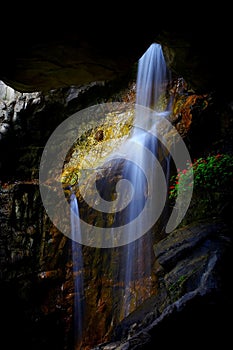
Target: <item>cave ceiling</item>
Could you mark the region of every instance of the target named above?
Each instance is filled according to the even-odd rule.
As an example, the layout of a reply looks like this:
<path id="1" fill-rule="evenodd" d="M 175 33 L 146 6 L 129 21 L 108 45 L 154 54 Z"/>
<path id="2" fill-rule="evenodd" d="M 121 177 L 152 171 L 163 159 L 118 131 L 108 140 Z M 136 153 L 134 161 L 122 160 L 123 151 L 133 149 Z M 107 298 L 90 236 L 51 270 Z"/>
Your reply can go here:
<path id="1" fill-rule="evenodd" d="M 38 10 L 36 3 L 33 8 L 22 9 L 22 5 L 18 5 L 20 13 L 10 23 L 8 18 L 1 22 L 5 29 L 1 38 L 0 79 L 13 88 L 21 92 L 44 91 L 75 85 L 81 85 L 95 81 L 111 80 L 127 73 L 146 50 L 152 42 L 157 42 L 162 44 L 168 64 L 174 73 L 183 77 L 194 88 L 201 91 L 212 90 L 231 90 L 233 72 L 233 56 L 230 43 L 232 34 L 225 21 L 221 25 L 209 17 L 203 17 L 202 11 L 197 12 L 197 16 L 191 21 L 188 15 L 180 15 L 169 22 L 162 17 L 151 16 L 151 9 L 147 10 L 140 20 L 132 13 L 127 12 L 122 9 L 117 11 L 113 8 L 106 13 L 88 13 L 72 9 L 60 8 L 59 16 L 52 11 L 48 12 L 42 7 Z M 18 13 L 17 8 L 14 13 Z"/>

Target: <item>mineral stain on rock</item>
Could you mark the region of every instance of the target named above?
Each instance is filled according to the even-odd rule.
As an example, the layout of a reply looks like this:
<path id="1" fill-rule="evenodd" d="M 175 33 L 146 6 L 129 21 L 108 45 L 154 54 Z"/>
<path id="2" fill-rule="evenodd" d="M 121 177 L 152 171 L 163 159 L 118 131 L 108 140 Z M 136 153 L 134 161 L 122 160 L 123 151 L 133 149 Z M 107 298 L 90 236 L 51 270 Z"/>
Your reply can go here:
<path id="1" fill-rule="evenodd" d="M 103 140 L 104 136 L 104 131 L 101 129 L 97 131 L 95 135 L 95 138 L 98 142 Z"/>

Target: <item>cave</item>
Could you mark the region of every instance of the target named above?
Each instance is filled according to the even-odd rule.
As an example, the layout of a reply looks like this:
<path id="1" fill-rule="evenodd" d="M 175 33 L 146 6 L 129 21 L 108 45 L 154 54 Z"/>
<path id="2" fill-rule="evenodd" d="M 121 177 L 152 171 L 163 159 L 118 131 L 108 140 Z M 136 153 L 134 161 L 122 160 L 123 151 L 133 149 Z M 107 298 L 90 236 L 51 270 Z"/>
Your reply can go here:
<path id="1" fill-rule="evenodd" d="M 2 54 L 0 58 L 0 194 L 1 198 L 0 217 L 1 224 L 0 259 L 1 320 L 3 337 L 2 342 L 10 348 L 21 345 L 24 349 L 87 350 L 153 349 L 156 345 L 186 347 L 194 342 L 196 346 L 230 343 L 230 319 L 232 312 L 232 286 L 230 281 L 232 260 L 232 133 L 233 111 L 232 86 L 233 77 L 230 23 L 227 19 L 226 9 L 209 13 L 199 8 L 188 10 L 176 8 L 168 14 L 162 6 L 157 9 L 158 15 L 146 7 L 137 13 L 120 7 L 107 11 L 93 4 L 92 11 L 79 4 L 77 12 L 65 6 L 49 10 L 41 5 L 35 10 L 14 4 L 17 15 L 9 25 L 9 15 L 2 20 L 7 33 L 2 36 Z M 124 292 L 124 281 L 118 268 L 118 259 L 125 254 L 125 247 L 102 247 L 83 245 L 62 232 L 51 220 L 45 209 L 40 190 L 40 162 L 47 142 L 56 128 L 73 115 L 80 115 L 84 126 L 75 144 L 81 152 L 90 152 L 91 147 L 100 147 L 108 134 L 109 140 L 120 139 L 119 129 L 125 136 L 132 128 L 131 113 L 127 119 L 113 115 L 112 125 L 85 130 L 85 111 L 98 111 L 98 107 L 127 104 L 131 107 L 135 102 L 138 61 L 153 42 L 161 45 L 166 63 L 173 76 L 171 91 L 177 96 L 171 123 L 186 146 L 193 164 L 203 166 L 210 160 L 210 168 L 206 174 L 206 184 L 194 193 L 186 215 L 179 227 L 166 234 L 162 219 L 171 212 L 171 207 L 162 212 L 161 219 L 152 231 L 154 242 L 148 243 L 147 234 L 140 239 L 146 257 L 153 256 L 151 264 L 153 272 L 150 276 L 145 269 L 145 255 L 137 258 L 141 276 L 131 276 L 124 303 L 119 302 Z M 99 174 L 98 188 L 108 197 L 119 179 L 123 163 L 116 168 L 110 162 L 104 173 L 109 181 L 105 184 Z M 82 343 L 76 344 L 75 313 L 75 293 L 85 309 Z M 71 168 L 64 192 L 66 200 L 70 193 L 70 185 L 76 184 L 75 174 L 81 169 L 72 168 L 72 157 L 75 152 L 71 148 L 67 154 L 67 165 L 71 160 Z M 89 218 L 94 226 L 100 225 L 103 219 L 86 207 L 82 198 L 78 197 L 81 205 L 80 214 Z M 72 275 L 83 276 L 85 292 L 76 286 Z M 76 267 L 72 259 L 73 250 L 84 259 Z M 57 174 L 53 173 L 46 185 L 57 184 Z M 5 3 L 3 13 L 10 15 L 12 11 Z M 147 19 L 143 25 L 137 19 L 139 15 Z M 144 189 L 140 194 L 145 200 L 148 195 Z M 124 314 L 125 305 L 131 310 Z M 172 162 L 170 172 L 176 167 Z M 107 220 L 112 220 L 108 213 Z"/>

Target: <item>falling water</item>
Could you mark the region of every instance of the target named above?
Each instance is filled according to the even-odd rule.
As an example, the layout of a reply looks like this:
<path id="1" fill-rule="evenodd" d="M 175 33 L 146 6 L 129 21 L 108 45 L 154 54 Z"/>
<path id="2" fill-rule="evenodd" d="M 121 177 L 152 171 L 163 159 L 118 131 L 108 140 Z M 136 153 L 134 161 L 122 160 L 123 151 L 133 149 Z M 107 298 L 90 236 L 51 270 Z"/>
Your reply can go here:
<path id="1" fill-rule="evenodd" d="M 83 274 L 83 266 L 82 245 L 76 242 L 81 241 L 81 229 L 79 213 L 79 209 L 76 195 L 72 191 L 70 198 L 70 216 L 71 226 L 72 248 L 73 267 L 74 279 L 74 331 L 75 343 L 79 342 L 81 338 L 83 329 L 84 305 L 84 297 Z"/>
<path id="2" fill-rule="evenodd" d="M 171 76 L 166 64 L 161 45 L 156 43 L 153 43 L 139 60 L 138 67 L 136 87 L 136 107 L 138 105 L 148 107 L 153 109 L 159 112 L 169 112 L 171 105 L 171 100 L 168 100 L 167 106 L 159 105 L 159 101 L 166 96 L 167 92 L 167 87 L 171 80 Z"/>
<path id="3" fill-rule="evenodd" d="M 170 114 L 170 110 L 172 101 L 167 95 L 167 90 L 170 79 L 170 73 L 166 65 L 161 46 L 159 44 L 154 43 L 148 49 L 139 61 L 136 85 L 136 124 L 140 120 L 140 128 L 134 127 L 132 135 L 129 139 L 123 146 L 131 155 L 131 159 L 140 160 L 143 169 L 151 169 L 152 188 L 159 188 L 160 184 L 156 172 L 153 168 L 150 159 L 148 159 L 144 152 L 145 148 L 149 149 L 162 163 L 162 167 L 165 174 L 165 178 L 168 179 L 169 163 L 169 159 L 165 153 L 162 145 L 155 136 L 156 131 L 158 116 L 166 117 Z M 132 238 L 137 236 L 135 229 L 124 233 L 131 236 L 132 243 L 128 244 L 124 247 L 122 266 L 124 266 L 123 271 L 124 287 L 123 306 L 123 315 L 126 316 L 146 298 L 150 296 L 153 282 L 151 272 L 153 262 L 152 257 L 152 248 L 153 244 L 151 235 L 147 234 L 142 238 L 135 240 Z M 136 191 L 136 197 L 130 204 L 127 211 L 127 220 L 132 221 L 142 210 L 147 196 L 148 196 L 145 177 L 139 167 L 133 167 L 128 163 L 124 170 L 124 177 L 128 178 Z M 148 118 L 148 112 L 147 108 L 153 109 L 155 118 Z M 133 145 L 135 142 L 141 145 L 140 151 L 135 152 Z M 154 211 L 159 204 L 159 196 L 157 195 L 154 205 Z M 143 226 L 139 223 L 136 230 L 140 232 Z M 144 114 L 142 106 L 147 107 Z M 153 130 L 153 134 L 149 132 Z"/>
<path id="4" fill-rule="evenodd" d="M 124 230 L 124 224 L 133 221 L 141 212 L 150 193 L 148 193 L 147 179 L 141 169 L 149 169 L 151 181 L 150 188 L 159 188 L 159 178 L 156 172 L 156 167 L 151 163 L 151 159 L 147 158 L 143 150 L 147 149 L 154 154 L 157 159 L 163 163 L 162 167 L 165 174 L 165 179 L 168 179 L 169 163 L 169 159 L 160 141 L 155 137 L 158 118 L 158 116 L 166 117 L 170 114 L 170 110 L 172 102 L 169 96 L 167 96 L 167 88 L 170 81 L 170 73 L 166 65 L 161 46 L 157 43 L 152 44 L 139 61 L 136 88 L 135 124 L 133 128 L 130 136 L 117 151 L 120 160 L 125 154 L 129 155 L 130 162 L 126 160 L 123 170 L 122 177 L 130 182 L 134 190 L 134 195 L 133 199 L 124 211 L 123 218 L 120 218 Z M 141 237 L 143 223 L 139 223 L 136 228 L 131 229 L 126 225 L 126 230 L 123 234 L 130 236 L 129 243 L 121 247 L 121 257 L 118 266 L 116 286 L 118 281 L 122 282 L 123 288 L 121 307 L 121 318 L 125 317 L 142 302 L 151 295 L 154 283 L 152 274 L 153 256 L 153 244 L 150 231 Z M 77 238 L 77 235 L 81 235 L 80 226 L 78 205 L 76 197 L 73 192 L 70 199 L 71 219 L 73 246 L 73 259 L 75 286 L 75 316 L 76 338 L 80 339 L 83 331 L 82 327 L 84 307 L 83 302 L 84 298 L 83 275 L 82 246 L 76 242 L 82 242 L 81 238 Z M 148 118 L 148 112 L 143 113 L 142 107 L 148 108 L 154 112 L 154 118 Z M 142 152 L 135 152 L 134 146 L 135 142 L 141 145 Z M 156 207 L 161 199 L 157 196 L 153 203 L 156 211 Z M 133 164 L 138 164 L 138 160 L 142 166 L 138 167 Z M 136 241 L 134 237 L 140 237 Z M 136 127 L 138 123 L 141 127 Z"/>

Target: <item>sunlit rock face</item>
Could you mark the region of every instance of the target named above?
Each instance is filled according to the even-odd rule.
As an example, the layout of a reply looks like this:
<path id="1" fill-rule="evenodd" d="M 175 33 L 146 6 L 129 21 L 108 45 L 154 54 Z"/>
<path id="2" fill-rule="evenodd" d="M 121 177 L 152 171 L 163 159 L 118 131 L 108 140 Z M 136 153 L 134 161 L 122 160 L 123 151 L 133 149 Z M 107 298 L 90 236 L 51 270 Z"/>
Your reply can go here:
<path id="1" fill-rule="evenodd" d="M 0 99 L 3 101 L 7 101 L 9 103 L 13 101 L 16 97 L 17 93 L 14 89 L 10 87 L 5 84 L 3 83 L 5 82 L 0 81 Z"/>
<path id="2" fill-rule="evenodd" d="M 95 82 L 90 84 L 78 87 L 74 86 L 62 89 L 52 90 L 46 93 L 41 92 L 23 93 L 14 90 L 1 81 L 0 115 L 0 158 L 1 180 L 7 179 L 8 181 L 13 178 L 21 178 L 25 179 L 38 178 L 39 160 L 43 149 L 51 133 L 64 119 L 83 108 L 103 102 L 109 99 L 120 99 L 124 97 L 114 95 L 121 87 L 123 91 L 127 88 L 128 83 L 124 81 L 120 83 L 118 81 L 115 83 Z M 129 101 L 128 90 L 125 94 L 125 101 Z"/>

